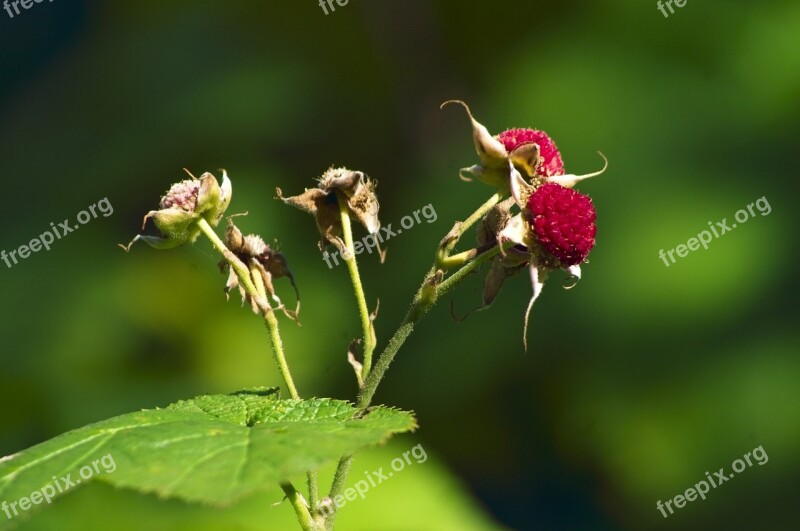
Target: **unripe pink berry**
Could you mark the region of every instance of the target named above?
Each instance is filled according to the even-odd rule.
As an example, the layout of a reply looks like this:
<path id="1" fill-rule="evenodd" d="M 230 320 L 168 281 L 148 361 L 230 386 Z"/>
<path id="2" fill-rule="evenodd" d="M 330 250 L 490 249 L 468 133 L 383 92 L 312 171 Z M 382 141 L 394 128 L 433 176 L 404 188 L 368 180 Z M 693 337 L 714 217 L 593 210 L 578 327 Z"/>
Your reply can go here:
<path id="1" fill-rule="evenodd" d="M 177 208 L 186 212 L 194 212 L 196 208 L 200 186 L 200 181 L 195 179 L 189 179 L 173 184 L 169 191 L 162 197 L 160 204 L 162 209 Z"/>

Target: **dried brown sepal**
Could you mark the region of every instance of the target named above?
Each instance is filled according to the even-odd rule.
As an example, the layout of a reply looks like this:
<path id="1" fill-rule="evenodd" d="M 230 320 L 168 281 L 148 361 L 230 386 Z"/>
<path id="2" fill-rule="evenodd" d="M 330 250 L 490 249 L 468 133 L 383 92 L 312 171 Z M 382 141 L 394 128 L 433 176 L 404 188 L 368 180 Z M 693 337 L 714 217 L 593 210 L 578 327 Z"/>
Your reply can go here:
<path id="1" fill-rule="evenodd" d="M 345 248 L 342 238 L 343 231 L 338 202 L 340 197 L 346 202 L 349 213 L 371 234 L 375 234 L 380 230 L 379 211 L 380 206 L 375 192 L 376 182 L 368 178 L 363 172 L 350 170 L 345 168 L 330 168 L 321 177 L 317 188 L 306 189 L 303 193 L 296 196 L 284 197 L 280 188 L 276 189 L 277 198 L 288 204 L 315 216 L 316 223 L 321 236 L 320 249 L 324 248 L 326 244 L 333 244 L 344 254 Z"/>
<path id="2" fill-rule="evenodd" d="M 494 206 L 482 219 L 476 229 L 477 239 L 478 244 L 483 246 L 496 241 L 498 235 L 508 223 L 512 216 L 511 210 L 515 203 L 513 198 L 509 198 Z"/>
<path id="3" fill-rule="evenodd" d="M 315 217 L 316 224 L 322 239 L 319 244 L 321 251 L 328 244 L 333 244 L 342 254 L 345 250 L 345 245 L 341 239 L 342 233 L 341 220 L 335 195 L 327 193 L 319 188 L 306 189 L 302 194 L 290 197 L 284 197 L 281 189 L 276 187 L 276 198 L 289 205 L 311 214 Z"/>
<path id="4" fill-rule="evenodd" d="M 503 285 L 506 279 L 513 276 L 525 268 L 525 262 L 513 261 L 503 257 L 499 256 L 492 260 L 489 271 L 484 281 L 483 294 L 483 303 L 485 307 L 492 305 Z"/>
<path id="5" fill-rule="evenodd" d="M 486 127 L 481 124 L 474 118 L 468 105 L 464 102 L 460 100 L 449 100 L 441 104 L 440 108 L 452 103 L 460 105 L 464 108 L 470 120 L 472 128 L 474 145 L 482 164 L 486 168 L 503 168 L 506 164 L 506 160 L 508 156 L 505 146 L 490 133 Z"/>
<path id="6" fill-rule="evenodd" d="M 379 313 L 380 305 L 380 299 L 377 299 L 376 306 L 374 311 L 370 313 L 369 317 L 371 322 L 375 321 Z"/>
<path id="7" fill-rule="evenodd" d="M 277 309 L 281 310 L 289 318 L 298 322 L 300 303 L 299 291 L 284 255 L 271 249 L 260 236 L 251 234 L 244 236 L 239 228 L 235 225 L 231 216 L 228 221 L 225 238 L 225 244 L 232 253 L 251 270 L 255 269 L 259 276 L 260 283 L 263 283 L 267 296 L 278 304 Z M 288 277 L 295 291 L 297 299 L 297 305 L 294 311 L 288 310 L 275 292 L 272 279 Z M 261 313 L 259 306 L 240 284 L 239 278 L 227 262 L 223 260 L 220 264 L 223 272 L 228 272 L 228 278 L 225 288 L 226 297 L 232 289 L 238 288 L 244 302 L 249 302 L 255 313 Z"/>
<path id="8" fill-rule="evenodd" d="M 358 349 L 358 345 L 361 343 L 361 339 L 354 339 L 350 344 L 348 348 L 347 357 L 348 362 L 354 370 L 358 383 L 359 389 L 363 388 L 363 365 L 357 360 L 356 353 Z"/>

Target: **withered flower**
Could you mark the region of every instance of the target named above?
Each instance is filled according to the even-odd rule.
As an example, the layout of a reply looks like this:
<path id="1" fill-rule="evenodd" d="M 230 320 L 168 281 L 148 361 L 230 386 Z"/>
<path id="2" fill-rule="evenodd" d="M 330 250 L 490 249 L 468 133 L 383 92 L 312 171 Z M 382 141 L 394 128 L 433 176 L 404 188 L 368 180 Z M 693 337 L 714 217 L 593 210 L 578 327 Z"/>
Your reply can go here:
<path id="1" fill-rule="evenodd" d="M 284 255 L 271 248 L 260 236 L 252 234 L 244 236 L 240 230 L 233 222 L 232 217 L 229 217 L 225 238 L 225 243 L 229 250 L 250 269 L 254 268 L 259 274 L 268 296 L 278 304 L 278 308 L 291 318 L 296 320 L 300 307 L 300 297 L 295 281 Z M 231 290 L 238 288 L 242 298 L 242 302 L 249 301 L 254 312 L 261 313 L 257 303 L 240 284 L 238 276 L 227 260 L 222 260 L 219 265 L 222 271 L 229 273 L 225 288 L 226 297 Z M 281 300 L 274 291 L 273 280 L 287 276 L 295 290 L 298 305 L 294 311 L 287 310 Z"/>
<path id="2" fill-rule="evenodd" d="M 211 173 L 206 172 L 198 179 L 186 169 L 191 178 L 174 184 L 160 200 L 160 209 L 148 212 L 143 219 L 142 229 L 145 228 L 147 220 L 152 218 L 154 224 L 161 234 L 160 236 L 138 235 L 126 246 L 122 246 L 127 252 L 135 242 L 141 240 L 158 249 L 168 249 L 196 241 L 201 232 L 197 222 L 202 218 L 213 227 L 219 223 L 230 202 L 232 194 L 232 185 L 224 169 L 222 172 L 223 177 L 221 186 Z"/>
<path id="3" fill-rule="evenodd" d="M 381 228 L 378 216 L 379 204 L 375 190 L 377 184 L 362 172 L 343 168 L 330 168 L 322 175 L 316 188 L 306 189 L 300 196 L 284 197 L 280 188 L 276 188 L 277 198 L 288 204 L 314 215 L 321 237 L 320 250 L 328 243 L 335 245 L 344 255 L 345 246 L 341 238 L 343 230 L 339 208 L 337 193 L 345 200 L 349 213 L 371 234 L 377 234 Z"/>

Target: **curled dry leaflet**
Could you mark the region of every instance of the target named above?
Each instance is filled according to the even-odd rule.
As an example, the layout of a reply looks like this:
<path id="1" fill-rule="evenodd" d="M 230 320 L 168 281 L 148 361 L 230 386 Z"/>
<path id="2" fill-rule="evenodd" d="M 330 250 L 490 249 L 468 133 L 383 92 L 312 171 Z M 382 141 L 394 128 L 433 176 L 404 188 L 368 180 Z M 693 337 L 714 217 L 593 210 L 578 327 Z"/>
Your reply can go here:
<path id="1" fill-rule="evenodd" d="M 476 120 L 464 102 L 448 101 L 466 110 L 477 159 L 458 173 L 463 181 L 479 181 L 488 187 L 488 199 L 452 227 L 431 250 L 433 260 L 396 331 L 390 338 L 378 338 L 373 323 L 378 317 L 378 302 L 369 300 L 359 272 L 358 257 L 383 261 L 389 236 L 439 218 L 432 204 L 412 211 L 409 205 L 399 227 L 381 224 L 377 182 L 364 171 L 330 167 L 310 187 L 286 193 L 277 188 L 275 208 L 290 206 L 311 215 L 320 237 L 308 243 L 308 253 L 343 261 L 352 285 L 361 332 L 324 354 L 352 366 L 358 391 L 353 402 L 324 398 L 303 398 L 300 393 L 314 395 L 296 384 L 289 365 L 293 357 L 281 337 L 280 320 L 299 327 L 301 278 L 296 278 L 289 266 L 293 260 L 266 243 L 279 235 L 280 227 L 270 227 L 270 234 L 246 233 L 247 219 L 243 213 L 229 213 L 235 187 L 227 172 L 191 175 L 168 188 L 155 209 L 145 213 L 142 233 L 121 248 L 129 252 L 138 241 L 160 250 L 171 249 L 206 238 L 220 255 L 223 293 L 238 292 L 242 303 L 266 324 L 267 342 L 282 379 L 283 389 L 272 386 L 246 389 L 227 395 L 208 395 L 180 401 L 165 408 L 131 413 L 78 429 L 19 453 L 14 459 L 0 463 L 0 496 L 32 492 L 46 483 L 65 448 L 95 447 L 118 457 L 119 469 L 102 480 L 108 483 L 172 498 L 223 506 L 239 498 L 279 485 L 302 530 L 332 530 L 340 508 L 378 485 L 373 474 L 358 478 L 354 488 L 348 484 L 348 474 L 358 451 L 418 427 L 413 413 L 373 404 L 374 395 L 402 345 L 435 304 L 473 272 L 484 269 L 482 297 L 477 309 L 486 309 L 497 301 L 501 288 L 520 272 L 530 278 L 531 297 L 526 309 L 520 308 L 522 343 L 527 348 L 528 317 L 548 277 L 559 275 L 573 287 L 597 240 L 596 211 L 592 200 L 574 187 L 605 169 L 585 175 L 569 174 L 555 142 L 542 130 L 515 127 L 494 135 Z M 421 444 L 392 462 L 393 471 L 428 458 Z M 322 490 L 317 469 L 327 464 L 337 466 L 331 487 Z M 456 247 L 472 228 L 477 245 L 463 250 Z M 306 475 L 308 491 L 303 495 L 288 478 Z M 367 234 L 356 240 L 357 225 Z M 247 448 L 245 464 L 241 460 L 241 448 Z M 452 178 L 453 187 L 468 186 Z M 330 330 L 311 330 L 337 337 Z M 216 232 L 224 219 L 224 235 Z"/>

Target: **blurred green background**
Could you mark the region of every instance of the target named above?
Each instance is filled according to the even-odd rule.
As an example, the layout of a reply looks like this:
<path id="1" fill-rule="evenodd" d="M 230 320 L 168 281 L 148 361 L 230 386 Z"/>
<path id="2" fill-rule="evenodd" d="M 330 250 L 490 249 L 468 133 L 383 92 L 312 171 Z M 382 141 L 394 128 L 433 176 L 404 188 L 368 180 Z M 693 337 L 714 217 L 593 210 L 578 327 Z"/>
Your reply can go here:
<path id="1" fill-rule="evenodd" d="M 0 10 L 0 161 L 3 173 L 0 249 L 13 249 L 106 196 L 115 210 L 10 269 L 0 263 L 0 455 L 9 454 L 83 424 L 188 397 L 279 383 L 260 321 L 233 300 L 225 304 L 217 258 L 207 242 L 165 253 L 140 246 L 127 255 L 115 247 L 137 233 L 142 217 L 187 167 L 197 174 L 225 167 L 235 184 L 231 212 L 250 211 L 239 226 L 280 242 L 303 294 L 302 329 L 284 320 L 281 330 L 301 394 L 352 398 L 357 390 L 344 353 L 360 329 L 345 267 L 328 270 L 317 249 L 313 218 L 273 200 L 275 187 L 297 194 L 332 164 L 361 169 L 378 180 L 382 221 L 397 226 L 403 216 L 431 203 L 439 217 L 389 241 L 386 264 L 364 254 L 360 262 L 368 299 L 382 301 L 376 329 L 382 346 L 398 324 L 443 235 L 490 195 L 487 186 L 458 181 L 457 169 L 476 162 L 467 121 L 457 108 L 438 109 L 444 99 L 463 98 L 490 131 L 529 126 L 547 130 L 559 145 L 569 173 L 597 170 L 599 149 L 611 160 L 606 174 L 581 185 L 598 209 L 598 242 L 578 288 L 564 292 L 555 274 L 533 310 L 528 353 L 522 349 L 522 317 L 531 289 L 525 274 L 510 279 L 492 308 L 457 324 L 449 314 L 450 299 L 459 314 L 480 303 L 481 280 L 477 275 L 437 306 L 406 344 L 376 397 L 378 402 L 416 410 L 422 429 L 359 456 L 354 471 L 376 469 L 419 442 L 431 457 L 344 509 L 338 521 L 342 530 L 605 529 L 796 529 L 800 470 L 800 344 L 796 276 L 800 118 L 800 3 L 787 1 L 690 2 L 666 19 L 652 1 L 475 2 L 353 0 L 326 16 L 314 0 L 285 2 L 153 1 L 101 3 L 60 0 L 38 4 L 11 20 Z M 293 530 L 292 512 L 273 490 L 221 512 L 93 485 L 73 492 L 27 521 L 19 529 Z M 770 458 L 665 519 L 656 507 L 761 444 Z M 773 208 L 667 268 L 657 255 L 764 196 Z M 277 283 L 280 296 L 294 300 L 286 280 Z"/>

